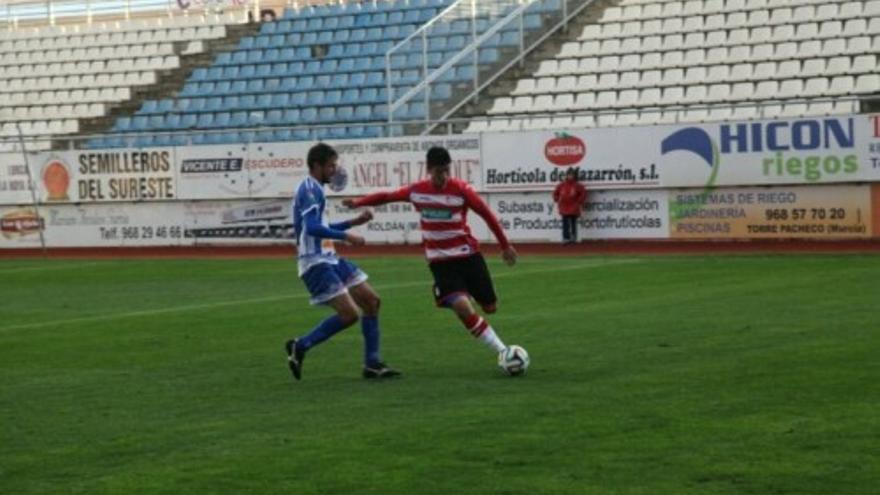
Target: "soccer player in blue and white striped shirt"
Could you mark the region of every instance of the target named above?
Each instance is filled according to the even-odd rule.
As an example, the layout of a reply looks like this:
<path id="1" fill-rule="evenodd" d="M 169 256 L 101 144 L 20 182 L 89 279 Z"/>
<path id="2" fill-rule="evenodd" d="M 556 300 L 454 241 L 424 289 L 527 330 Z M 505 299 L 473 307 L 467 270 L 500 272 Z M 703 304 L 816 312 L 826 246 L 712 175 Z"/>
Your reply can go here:
<path id="1" fill-rule="evenodd" d="M 336 254 L 333 241 L 344 241 L 354 246 L 364 245 L 365 241 L 361 236 L 347 231 L 352 227 L 364 224 L 372 219 L 372 212 L 365 212 L 350 221 L 328 224 L 325 214 L 326 203 L 323 187 L 336 174 L 338 154 L 331 146 L 320 142 L 310 149 L 307 158 L 309 176 L 297 187 L 292 209 L 295 235 L 297 240 L 299 274 L 310 294 L 312 304 L 326 304 L 335 310 L 336 314 L 322 321 L 306 335 L 288 341 L 285 346 L 291 371 L 298 381 L 301 377 L 303 360 L 307 351 L 360 320 L 365 343 L 364 378 L 388 378 L 399 376 L 400 372 L 387 366 L 379 357 L 380 333 L 378 319 L 380 298 L 367 281 L 367 275 L 354 264 Z"/>

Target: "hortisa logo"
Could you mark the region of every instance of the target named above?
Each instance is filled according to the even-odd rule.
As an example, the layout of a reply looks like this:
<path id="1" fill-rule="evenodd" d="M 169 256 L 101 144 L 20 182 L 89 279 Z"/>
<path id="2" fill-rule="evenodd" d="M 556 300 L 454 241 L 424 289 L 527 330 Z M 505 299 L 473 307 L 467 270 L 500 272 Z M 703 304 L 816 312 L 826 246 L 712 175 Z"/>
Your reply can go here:
<path id="1" fill-rule="evenodd" d="M 65 201 L 69 199 L 68 195 L 68 191 L 70 184 L 70 174 L 67 164 L 62 160 L 58 158 L 52 158 L 44 165 L 41 176 L 48 195 L 48 201 Z"/>
<path id="2" fill-rule="evenodd" d="M 556 133 L 555 138 L 551 139 L 545 144 L 544 153 L 548 161 L 558 166 L 569 166 L 580 162 L 584 157 L 586 153 L 586 146 L 582 140 L 577 137 L 564 133 Z"/>
<path id="3" fill-rule="evenodd" d="M 7 239 L 16 238 L 38 233 L 44 228 L 44 222 L 33 209 L 18 209 L 5 213 L 0 219 L 0 233 Z"/>

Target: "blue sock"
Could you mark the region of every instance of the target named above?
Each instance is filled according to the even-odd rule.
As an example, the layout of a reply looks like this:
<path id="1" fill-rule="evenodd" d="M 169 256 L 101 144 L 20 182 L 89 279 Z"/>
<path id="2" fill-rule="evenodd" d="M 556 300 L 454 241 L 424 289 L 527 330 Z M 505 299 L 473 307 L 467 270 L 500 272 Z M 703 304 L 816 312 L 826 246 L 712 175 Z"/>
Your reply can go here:
<path id="1" fill-rule="evenodd" d="M 380 361 L 379 353 L 380 339 L 380 332 L 377 316 L 369 316 L 365 315 L 361 317 L 362 331 L 364 339 L 365 349 L 365 364 L 369 366 L 374 364 Z"/>
<path id="2" fill-rule="evenodd" d="M 297 347 L 303 351 L 307 351 L 311 348 L 323 342 L 331 337 L 345 328 L 339 315 L 334 315 L 327 318 L 320 323 L 308 334 L 297 341 Z"/>

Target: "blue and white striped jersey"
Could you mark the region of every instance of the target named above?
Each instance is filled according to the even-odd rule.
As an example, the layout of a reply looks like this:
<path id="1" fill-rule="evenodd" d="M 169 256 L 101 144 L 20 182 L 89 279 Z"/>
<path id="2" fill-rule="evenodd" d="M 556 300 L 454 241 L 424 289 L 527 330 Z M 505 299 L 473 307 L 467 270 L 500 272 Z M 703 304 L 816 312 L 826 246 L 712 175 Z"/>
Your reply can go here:
<path id="1" fill-rule="evenodd" d="M 292 206 L 293 222 L 297 245 L 299 275 L 301 276 L 312 266 L 322 263 L 337 264 L 338 260 L 332 239 L 323 239 L 310 235 L 306 232 L 305 215 L 316 209 L 323 226 L 327 227 L 328 223 L 325 209 L 326 202 L 322 185 L 311 176 L 307 176 L 305 180 L 297 187 Z"/>

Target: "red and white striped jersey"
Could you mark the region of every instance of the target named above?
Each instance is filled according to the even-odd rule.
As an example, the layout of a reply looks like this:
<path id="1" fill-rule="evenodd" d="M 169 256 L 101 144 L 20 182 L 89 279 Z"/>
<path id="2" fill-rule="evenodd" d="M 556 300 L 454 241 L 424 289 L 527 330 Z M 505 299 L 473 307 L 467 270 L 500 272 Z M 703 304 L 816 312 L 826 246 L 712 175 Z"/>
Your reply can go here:
<path id="1" fill-rule="evenodd" d="M 488 206 L 470 185 L 460 179 L 449 178 L 442 189 L 437 188 L 429 178 L 390 192 L 380 192 L 368 195 L 355 200 L 355 207 L 379 205 L 392 202 L 407 201 L 413 204 L 421 217 L 420 221 L 423 244 L 429 262 L 472 255 L 479 251 L 479 243 L 472 235 L 466 219 L 468 209 L 472 210 L 483 218 L 503 249 L 509 248 L 509 242 L 499 222 Z"/>

